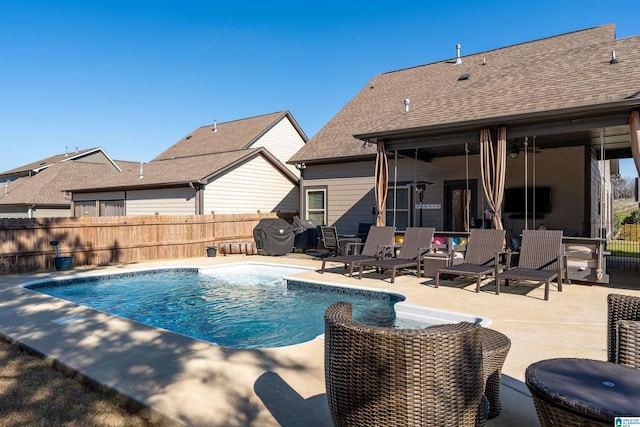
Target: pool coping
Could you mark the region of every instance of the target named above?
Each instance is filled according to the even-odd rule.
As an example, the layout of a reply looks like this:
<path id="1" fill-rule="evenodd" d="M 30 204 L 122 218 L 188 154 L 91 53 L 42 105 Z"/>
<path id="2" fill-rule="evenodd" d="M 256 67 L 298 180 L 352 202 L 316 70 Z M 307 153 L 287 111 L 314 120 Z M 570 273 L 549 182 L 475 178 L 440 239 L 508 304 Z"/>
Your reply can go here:
<path id="1" fill-rule="evenodd" d="M 303 267 L 291 265 L 262 262 L 243 261 L 205 267 L 177 266 L 138 268 L 123 272 L 103 272 L 96 274 L 70 274 L 63 277 L 54 277 L 21 283 L 20 287 L 38 292 L 38 287 L 54 283 L 82 282 L 86 280 L 105 280 L 130 276 L 171 272 L 191 272 L 206 273 L 210 270 L 215 270 L 237 266 L 262 266 L 269 267 L 276 266 L 283 269 L 300 270 L 293 272 L 288 272 L 281 277 L 290 286 L 290 282 L 298 282 L 307 285 L 317 285 L 327 289 L 347 289 L 352 291 L 356 294 L 368 293 L 383 294 L 399 300 L 393 305 L 397 318 L 429 324 L 444 323 L 452 323 L 463 321 L 479 324 L 484 327 L 488 327 L 492 322 L 491 318 L 473 314 L 439 309 L 415 304 L 407 303 L 407 295 L 398 292 L 363 286 L 347 285 L 333 282 L 298 278 L 295 274 L 315 270 L 311 267 Z M 53 320 L 53 322 L 66 323 L 84 320 L 75 315 Z M 142 323 L 136 320 L 90 307 L 82 306 L 89 309 L 115 316 L 131 321 Z M 169 330 L 167 331 L 214 345 L 219 344 Z M 320 334 L 310 340 L 324 338 L 324 334 Z M 292 345 L 303 344 L 303 341 Z"/>

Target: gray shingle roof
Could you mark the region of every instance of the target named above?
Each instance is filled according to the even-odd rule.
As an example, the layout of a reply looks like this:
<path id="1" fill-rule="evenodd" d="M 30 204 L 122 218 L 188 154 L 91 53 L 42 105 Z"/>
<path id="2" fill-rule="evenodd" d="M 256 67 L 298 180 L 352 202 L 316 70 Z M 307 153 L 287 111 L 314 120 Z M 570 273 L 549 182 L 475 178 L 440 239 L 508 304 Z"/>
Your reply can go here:
<path id="1" fill-rule="evenodd" d="M 217 124 L 217 132 L 213 132 L 213 124 L 198 128 L 191 132 L 175 144 L 154 158 L 152 161 L 193 156 L 239 150 L 247 148 L 272 126 L 289 113 L 284 111 Z"/>
<path id="2" fill-rule="evenodd" d="M 108 175 L 80 186 L 67 187 L 67 190 L 75 192 L 85 192 L 89 191 L 185 185 L 192 183 L 204 183 L 229 168 L 258 155 L 262 155 L 295 183 L 298 179 L 277 159 L 264 148 L 251 146 L 267 131 L 285 117 L 287 116 L 306 142 L 306 137 L 288 111 L 284 111 L 223 123 L 216 124 L 217 131 L 213 133 L 213 125 L 204 126 L 196 129 L 149 162 L 142 165 L 143 173 L 140 179 L 140 164 L 131 162 L 126 163 L 119 162 L 123 172 Z"/>
<path id="3" fill-rule="evenodd" d="M 202 181 L 212 174 L 253 154 L 260 149 L 252 149 L 248 150 L 242 150 L 173 159 L 153 161 L 142 165 L 142 178 L 140 178 L 140 164 L 131 164 L 120 173 L 113 173 L 82 185 L 76 185 L 66 188 L 71 191 L 103 189 L 128 188 L 185 184 Z"/>
<path id="4" fill-rule="evenodd" d="M 5 188 L 1 186 L 0 205 L 51 205 L 62 206 L 70 204 L 70 198 L 66 197 L 64 190 L 73 185 L 78 185 L 95 180 L 96 177 L 107 176 L 113 174 L 113 169 L 110 165 L 102 164 L 70 161 L 54 163 L 44 170 L 30 177 L 24 176 L 16 179 L 8 184 L 8 193 L 5 197 Z"/>
<path id="5" fill-rule="evenodd" d="M 0 173 L 0 177 L 4 176 L 8 176 L 26 174 L 33 171 L 38 171 L 55 163 L 71 160 L 84 156 L 90 153 L 102 150 L 101 148 L 98 147 L 92 148 L 73 152 L 55 155 L 6 171 Z"/>
<path id="6" fill-rule="evenodd" d="M 354 156 L 367 156 L 375 152 L 375 147 L 365 147 L 354 135 L 418 128 L 437 127 L 455 129 L 456 125 L 467 121 L 505 117 L 622 101 L 640 90 L 640 35 L 616 40 L 614 24 L 593 28 L 461 57 L 463 63 L 456 65 L 452 59 L 377 75 L 292 158 L 290 162 L 336 159 Z M 613 49 L 620 62 L 614 65 L 609 63 Z M 404 101 L 410 98 L 410 112 L 404 112 Z M 469 75 L 468 80 L 458 80 L 464 73 Z"/>

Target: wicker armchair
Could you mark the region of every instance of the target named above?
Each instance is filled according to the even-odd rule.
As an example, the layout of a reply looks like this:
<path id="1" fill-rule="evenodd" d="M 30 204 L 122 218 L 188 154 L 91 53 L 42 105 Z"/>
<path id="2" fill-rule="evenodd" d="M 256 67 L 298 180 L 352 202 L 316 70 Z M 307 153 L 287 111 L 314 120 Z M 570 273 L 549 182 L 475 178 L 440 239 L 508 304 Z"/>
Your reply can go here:
<path id="1" fill-rule="evenodd" d="M 464 322 L 456 324 L 439 325 L 417 330 L 407 330 L 369 326 L 352 321 L 352 307 L 349 303 L 337 302 L 325 311 L 325 379 L 329 406 L 334 426 L 467 426 L 484 425 L 489 405 L 483 394 L 484 386 L 482 344 L 482 326 Z"/>
<path id="2" fill-rule="evenodd" d="M 616 294 L 609 294 L 607 298 L 608 307 L 607 342 L 607 347 L 608 361 L 634 367 L 640 369 L 640 298 L 632 296 Z"/>

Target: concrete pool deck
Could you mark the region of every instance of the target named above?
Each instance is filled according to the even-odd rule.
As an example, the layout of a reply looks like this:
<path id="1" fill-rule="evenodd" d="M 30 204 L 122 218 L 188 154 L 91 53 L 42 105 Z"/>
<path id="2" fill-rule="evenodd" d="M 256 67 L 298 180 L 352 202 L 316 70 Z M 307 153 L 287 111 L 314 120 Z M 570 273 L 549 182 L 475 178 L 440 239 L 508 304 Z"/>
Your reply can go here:
<path id="1" fill-rule="evenodd" d="M 235 256 L 152 262 L 68 271 L 17 275 L 0 277 L 0 335 L 43 356 L 57 368 L 106 390 L 112 390 L 139 404 L 143 414 L 162 425 L 225 426 L 330 426 L 324 383 L 323 339 L 288 347 L 259 350 L 238 350 L 219 347 L 82 307 L 22 288 L 20 283 L 43 278 L 100 272 L 124 272 L 131 269 L 171 266 L 206 266 L 237 262 L 264 262 L 320 268 L 320 260 L 298 254 L 283 257 Z M 417 278 L 413 275 L 399 275 L 393 285 L 375 273 L 366 274 L 362 280 L 347 277 L 339 264 L 328 264 L 327 272 L 322 275 L 313 270 L 294 275 L 302 279 L 386 290 L 405 295 L 409 303 L 491 317 L 493 323 L 489 326 L 507 335 L 513 342 L 504 366 L 501 392 L 503 407 L 501 415 L 487 422 L 488 426 L 539 426 L 531 398 L 523 382 L 526 366 L 539 360 L 558 357 L 578 357 L 606 360 L 606 294 L 615 293 L 640 296 L 640 282 L 637 272 L 612 271 L 609 286 L 565 285 L 561 294 L 552 288 L 549 301 L 543 301 L 543 288 L 521 285 L 504 288 L 499 296 L 494 294 L 492 281 L 486 281 L 479 295 L 474 292 L 475 282 L 459 280 L 443 281 L 437 290 L 433 287 L 431 278 Z"/>

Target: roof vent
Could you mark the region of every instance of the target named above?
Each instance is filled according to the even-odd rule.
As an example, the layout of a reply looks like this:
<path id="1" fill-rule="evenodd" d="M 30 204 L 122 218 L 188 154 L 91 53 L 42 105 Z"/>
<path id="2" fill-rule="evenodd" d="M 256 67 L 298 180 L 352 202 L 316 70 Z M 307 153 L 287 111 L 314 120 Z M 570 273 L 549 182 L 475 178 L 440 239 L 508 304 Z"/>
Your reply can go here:
<path id="1" fill-rule="evenodd" d="M 486 65 L 486 57 L 483 57 L 482 65 L 484 65 L 482 66 Z"/>
<path id="2" fill-rule="evenodd" d="M 460 49 L 461 51 L 461 46 L 460 44 L 456 44 L 456 59 L 454 63 L 457 64 L 455 65 L 461 64 L 462 60 L 461 61 Z"/>
<path id="3" fill-rule="evenodd" d="M 139 175 L 139 179 L 143 179 L 144 178 L 143 171 L 143 164 L 145 163 L 141 162 L 140 163 L 140 168 Z"/>
<path id="4" fill-rule="evenodd" d="M 217 132 L 217 121 L 215 118 L 213 122 L 213 127 L 212 131 L 215 133 Z"/>
<path id="5" fill-rule="evenodd" d="M 465 73 L 459 76 L 458 81 L 470 80 L 470 75 L 469 73 Z"/>
<path id="6" fill-rule="evenodd" d="M 65 147 L 65 157 L 69 156 L 68 155 L 68 148 L 70 147 L 66 146 Z"/>
<path id="7" fill-rule="evenodd" d="M 409 112 L 410 100 L 411 99 L 407 98 L 404 101 L 404 109 L 405 113 Z"/>
<path id="8" fill-rule="evenodd" d="M 619 62 L 616 56 L 615 50 L 612 50 L 612 57 L 609 63 L 612 64 L 618 64 Z"/>

